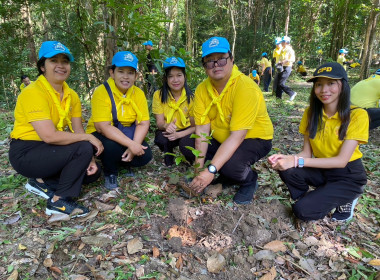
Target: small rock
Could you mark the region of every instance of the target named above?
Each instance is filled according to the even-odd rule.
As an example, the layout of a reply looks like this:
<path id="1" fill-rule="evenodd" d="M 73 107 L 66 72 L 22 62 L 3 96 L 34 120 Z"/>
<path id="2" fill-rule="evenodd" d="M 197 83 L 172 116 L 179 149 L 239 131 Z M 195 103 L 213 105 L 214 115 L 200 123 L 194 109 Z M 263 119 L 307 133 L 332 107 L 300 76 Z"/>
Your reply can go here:
<path id="1" fill-rule="evenodd" d="M 275 259 L 275 255 L 272 251 L 268 250 L 262 250 L 260 251 L 254 255 L 257 260 L 273 260 Z"/>
<path id="2" fill-rule="evenodd" d="M 224 267 L 226 263 L 225 259 L 221 254 L 217 253 L 207 259 L 207 268 L 209 272 L 214 273 L 219 273 Z"/>
<path id="3" fill-rule="evenodd" d="M 46 258 L 43 263 L 44 266 L 47 267 L 52 267 L 53 263 L 52 259 L 50 258 Z"/>
<path id="4" fill-rule="evenodd" d="M 319 242 L 314 236 L 310 236 L 308 237 L 304 240 L 304 243 L 309 247 L 314 246 L 319 244 Z"/>
<path id="5" fill-rule="evenodd" d="M 142 250 L 143 249 L 143 245 L 139 238 L 135 238 L 133 239 L 128 241 L 127 246 L 128 254 L 133 254 L 138 252 Z"/>

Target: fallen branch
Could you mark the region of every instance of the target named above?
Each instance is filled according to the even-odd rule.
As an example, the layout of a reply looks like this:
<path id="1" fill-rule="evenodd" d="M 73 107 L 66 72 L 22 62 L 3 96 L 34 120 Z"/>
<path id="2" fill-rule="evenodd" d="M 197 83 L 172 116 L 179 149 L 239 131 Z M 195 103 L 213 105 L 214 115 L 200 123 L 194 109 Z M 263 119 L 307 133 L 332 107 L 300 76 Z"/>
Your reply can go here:
<path id="1" fill-rule="evenodd" d="M 234 233 L 238 226 L 240 222 L 244 215 L 244 213 L 243 213 L 236 224 L 232 232 L 232 235 Z"/>

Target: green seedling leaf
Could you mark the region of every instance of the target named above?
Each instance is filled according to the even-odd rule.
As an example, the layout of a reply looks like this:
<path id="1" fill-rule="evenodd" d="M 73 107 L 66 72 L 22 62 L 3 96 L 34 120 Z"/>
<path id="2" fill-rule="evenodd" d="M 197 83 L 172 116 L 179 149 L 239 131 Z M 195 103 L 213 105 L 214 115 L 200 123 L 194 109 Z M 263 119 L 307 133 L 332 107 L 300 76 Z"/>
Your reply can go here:
<path id="1" fill-rule="evenodd" d="M 201 137 L 200 136 L 196 134 L 191 134 L 190 138 L 196 139 Z"/>
<path id="2" fill-rule="evenodd" d="M 182 158 L 180 157 L 176 157 L 175 160 L 176 165 L 178 165 L 182 162 Z"/>
<path id="3" fill-rule="evenodd" d="M 353 256 L 359 259 L 363 258 L 362 257 L 359 253 L 358 255 L 358 251 L 361 251 L 357 248 L 352 247 L 348 248 L 348 253 Z"/>
<path id="4" fill-rule="evenodd" d="M 283 200 L 288 199 L 283 197 L 276 195 L 268 197 L 264 198 L 267 200 L 273 200 L 275 199 L 279 200 Z"/>
<path id="5" fill-rule="evenodd" d="M 250 245 L 248 248 L 249 257 L 250 256 L 252 256 L 254 252 L 253 251 L 253 247 Z"/>
<path id="6" fill-rule="evenodd" d="M 7 269 L 8 273 L 10 273 L 14 270 L 14 266 L 12 265 L 8 265 Z"/>
<path id="7" fill-rule="evenodd" d="M 146 187 L 156 190 L 160 191 L 161 192 L 163 191 L 158 187 L 150 184 L 146 184 Z"/>

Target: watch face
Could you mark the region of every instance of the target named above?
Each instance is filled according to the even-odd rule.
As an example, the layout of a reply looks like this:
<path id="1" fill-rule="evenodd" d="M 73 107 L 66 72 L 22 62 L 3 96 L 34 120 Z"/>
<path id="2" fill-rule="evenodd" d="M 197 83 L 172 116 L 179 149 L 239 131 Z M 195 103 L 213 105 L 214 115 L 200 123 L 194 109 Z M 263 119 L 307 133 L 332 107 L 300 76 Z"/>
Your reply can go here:
<path id="1" fill-rule="evenodd" d="M 213 165 L 209 165 L 208 168 L 209 172 L 215 174 L 217 171 L 215 166 Z"/>

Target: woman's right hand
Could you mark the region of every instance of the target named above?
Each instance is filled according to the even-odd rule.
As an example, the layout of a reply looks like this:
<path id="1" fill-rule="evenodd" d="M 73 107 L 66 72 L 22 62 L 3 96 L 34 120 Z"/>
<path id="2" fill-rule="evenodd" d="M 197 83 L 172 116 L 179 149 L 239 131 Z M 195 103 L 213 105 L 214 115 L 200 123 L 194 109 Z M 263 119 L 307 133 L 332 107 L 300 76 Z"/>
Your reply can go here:
<path id="1" fill-rule="evenodd" d="M 294 167 L 295 156 L 291 155 L 275 154 L 268 157 L 268 161 L 271 165 L 272 168 L 276 170 L 283 171 Z"/>
<path id="2" fill-rule="evenodd" d="M 96 150 L 97 151 L 95 155 L 98 156 L 103 152 L 104 148 L 102 142 L 97 138 L 93 135 L 91 134 L 87 134 L 89 138 L 88 142 L 89 141 L 95 148 Z"/>
<path id="3" fill-rule="evenodd" d="M 166 129 L 165 130 L 168 134 L 172 134 L 172 133 L 176 132 L 177 127 L 176 124 L 176 119 L 173 119 L 173 121 L 167 125 Z"/>
<path id="4" fill-rule="evenodd" d="M 145 152 L 144 150 L 148 148 L 148 147 L 142 145 L 134 141 L 133 140 L 133 144 L 131 144 L 123 154 L 122 157 L 122 161 L 124 161 L 128 162 L 132 160 L 134 156 L 141 156 L 146 153 Z"/>

